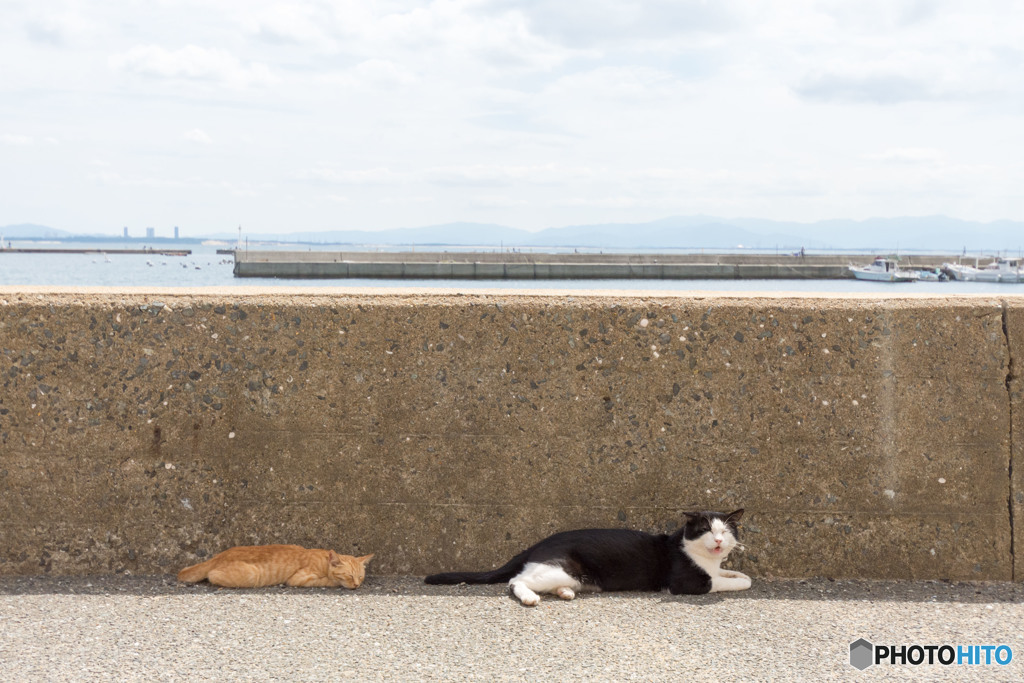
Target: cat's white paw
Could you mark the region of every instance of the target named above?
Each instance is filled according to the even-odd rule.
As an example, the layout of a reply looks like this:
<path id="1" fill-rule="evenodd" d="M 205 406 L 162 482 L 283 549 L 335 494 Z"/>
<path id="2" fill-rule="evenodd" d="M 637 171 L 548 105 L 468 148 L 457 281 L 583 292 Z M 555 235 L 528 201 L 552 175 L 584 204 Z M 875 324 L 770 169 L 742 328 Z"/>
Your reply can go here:
<path id="1" fill-rule="evenodd" d="M 572 588 L 566 587 L 558 587 L 555 592 L 558 597 L 564 600 L 573 600 L 575 597 L 575 593 Z"/>
<path id="2" fill-rule="evenodd" d="M 752 583 L 751 579 L 745 575 L 741 575 L 741 577 L 731 577 L 723 575 L 712 577 L 710 592 L 733 591 L 737 591 L 749 589 Z"/>
<path id="3" fill-rule="evenodd" d="M 540 600 L 540 596 L 532 590 L 521 581 L 514 580 L 509 584 L 512 592 L 521 602 L 525 606 L 534 606 L 538 604 Z"/>

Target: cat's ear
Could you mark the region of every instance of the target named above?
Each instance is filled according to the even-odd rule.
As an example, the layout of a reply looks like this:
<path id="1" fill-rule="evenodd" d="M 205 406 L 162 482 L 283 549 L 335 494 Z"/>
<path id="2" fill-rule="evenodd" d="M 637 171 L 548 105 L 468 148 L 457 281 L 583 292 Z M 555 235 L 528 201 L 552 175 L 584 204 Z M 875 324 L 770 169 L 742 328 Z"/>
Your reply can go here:
<path id="1" fill-rule="evenodd" d="M 683 513 L 688 519 L 692 519 L 697 518 L 702 516 L 702 513 L 699 511 L 684 511 Z"/>
<path id="2" fill-rule="evenodd" d="M 735 511 L 730 513 L 726 517 L 726 521 L 735 525 L 738 523 L 744 512 L 744 509 L 739 509 Z"/>
<path id="3" fill-rule="evenodd" d="M 365 566 L 374 556 L 372 552 L 371 554 L 364 556 L 356 558 L 356 560 Z"/>
<path id="4" fill-rule="evenodd" d="M 328 558 L 330 566 L 337 566 L 341 565 L 341 560 L 338 554 L 336 554 L 333 550 L 329 550 Z"/>

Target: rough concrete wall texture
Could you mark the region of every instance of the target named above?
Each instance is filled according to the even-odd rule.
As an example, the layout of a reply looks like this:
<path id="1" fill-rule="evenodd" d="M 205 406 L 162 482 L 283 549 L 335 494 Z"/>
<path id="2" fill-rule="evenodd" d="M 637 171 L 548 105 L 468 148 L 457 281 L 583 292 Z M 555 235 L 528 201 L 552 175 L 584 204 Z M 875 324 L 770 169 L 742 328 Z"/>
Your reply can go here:
<path id="1" fill-rule="evenodd" d="M 488 569 L 554 531 L 586 527 L 624 527 L 664 532 L 678 527 L 686 509 L 745 510 L 743 543 L 729 565 L 756 576 L 1009 580 L 1013 578 L 1014 518 L 1024 507 L 1020 441 L 1023 397 L 1009 354 L 1024 334 L 1024 300 L 989 298 L 850 298 L 597 295 L 244 293 L 214 292 L 0 294 L 0 574 L 169 573 L 235 544 L 295 543 L 356 554 L 375 552 L 373 572 L 414 575 L 448 569 Z"/>
<path id="2" fill-rule="evenodd" d="M 1012 443 L 1011 464 L 1011 481 L 1009 501 L 1011 519 L 1012 545 L 1015 557 L 1019 557 L 1024 551 L 1024 379 L 1022 371 L 1022 360 L 1024 352 L 1024 305 L 1007 307 L 1006 320 L 1006 331 L 1010 347 L 1011 361 L 1007 381 L 1007 386 L 1010 393 L 1012 422 L 1011 427 Z M 1024 562 L 1014 562 L 1014 581 L 1024 582 Z"/>

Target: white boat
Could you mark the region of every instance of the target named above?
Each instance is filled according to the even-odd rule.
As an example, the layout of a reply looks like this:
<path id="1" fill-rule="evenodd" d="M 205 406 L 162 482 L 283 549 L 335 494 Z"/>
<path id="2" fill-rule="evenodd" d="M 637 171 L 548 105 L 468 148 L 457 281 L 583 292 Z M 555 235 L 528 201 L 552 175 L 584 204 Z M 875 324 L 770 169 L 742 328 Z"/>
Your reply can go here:
<path id="1" fill-rule="evenodd" d="M 866 266 L 848 266 L 855 278 L 863 280 L 887 282 L 912 282 L 919 279 L 917 271 L 901 270 L 895 260 L 880 257 L 876 257 L 872 263 Z"/>
<path id="2" fill-rule="evenodd" d="M 939 269 L 930 269 L 926 270 L 922 270 L 916 271 L 918 276 L 918 280 L 923 281 L 944 281 L 948 279 L 947 275 Z"/>
<path id="3" fill-rule="evenodd" d="M 942 269 L 951 279 L 966 281 L 1015 283 L 1024 282 L 1024 269 L 1020 259 L 997 258 L 995 261 L 982 268 L 962 264 L 950 263 L 944 263 Z"/>

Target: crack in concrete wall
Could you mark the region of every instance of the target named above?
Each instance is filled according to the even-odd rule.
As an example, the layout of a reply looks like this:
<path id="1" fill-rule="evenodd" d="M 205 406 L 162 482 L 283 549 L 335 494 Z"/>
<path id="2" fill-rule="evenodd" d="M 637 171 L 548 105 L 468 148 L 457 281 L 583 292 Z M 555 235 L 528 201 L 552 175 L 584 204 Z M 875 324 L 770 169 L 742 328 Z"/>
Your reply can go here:
<path id="1" fill-rule="evenodd" d="M 1017 444 L 1021 431 L 1016 421 L 1021 418 L 1015 392 L 1021 379 L 1017 372 L 1017 365 L 1015 357 L 1013 326 L 1010 320 L 1011 307 L 1009 300 L 1003 300 L 1003 330 L 1006 342 L 1008 360 L 1006 378 L 1006 388 L 1010 414 L 1010 428 L 1009 433 L 1010 455 L 1008 470 L 1008 489 L 1007 502 L 1010 530 L 1010 559 L 1014 581 L 1024 581 L 1024 564 L 1016 562 L 1017 538 L 1016 518 L 1017 499 L 1024 501 L 1024 491 L 1017 490 L 1018 486 L 1015 476 L 1015 463 L 1019 469 L 1024 463 L 1016 462 L 1021 453 L 1024 453 L 1024 444 Z"/>
<path id="2" fill-rule="evenodd" d="M 1007 503 L 1010 531 L 1010 556 L 1011 570 L 1015 580 L 1017 576 L 1015 549 L 1014 488 L 1013 474 L 1015 454 L 1014 408 L 1013 393 L 1013 385 L 1015 378 L 1015 365 L 1009 330 L 1008 319 L 1009 303 L 1003 299 L 1002 304 L 1002 325 L 1007 351 L 1007 369 L 1005 383 L 1010 418 L 1009 423 L 1009 448 L 1010 454 L 1008 468 L 1008 484 Z"/>

